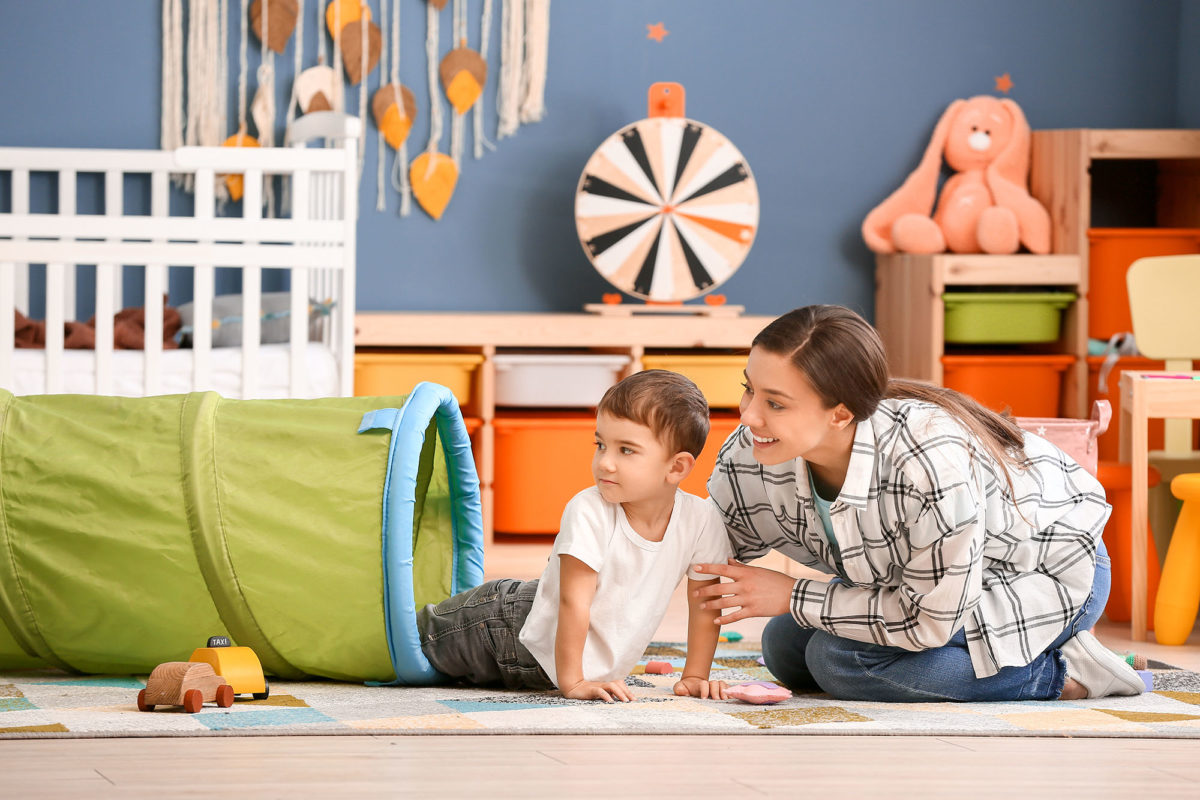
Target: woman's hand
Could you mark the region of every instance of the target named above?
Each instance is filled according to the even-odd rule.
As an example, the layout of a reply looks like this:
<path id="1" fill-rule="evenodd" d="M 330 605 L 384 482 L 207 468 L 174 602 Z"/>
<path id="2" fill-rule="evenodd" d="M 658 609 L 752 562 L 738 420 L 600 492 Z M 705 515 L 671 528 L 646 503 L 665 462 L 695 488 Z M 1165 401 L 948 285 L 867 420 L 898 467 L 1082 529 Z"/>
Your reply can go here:
<path id="1" fill-rule="evenodd" d="M 797 579 L 774 570 L 742 564 L 731 557 L 726 564 L 700 564 L 696 566 L 696 572 L 728 579 L 729 582 L 718 582 L 694 591 L 693 596 L 706 599 L 699 607 L 724 611 L 733 607 L 739 610 L 715 618 L 715 624 L 722 625 L 750 617 L 770 617 L 788 613 L 791 603 L 791 593 Z"/>
<path id="2" fill-rule="evenodd" d="M 724 700 L 729 698 L 726 692 L 727 687 L 724 681 L 711 681 L 693 676 L 685 676 L 675 683 L 673 690 L 675 695 L 696 697 L 702 699 L 713 699 Z"/>
<path id="3" fill-rule="evenodd" d="M 633 698 L 625 682 L 617 681 L 600 682 L 583 680 L 568 688 L 565 687 L 561 689 L 563 695 L 568 698 L 582 700 L 601 700 L 610 704 L 614 699 L 629 703 Z"/>

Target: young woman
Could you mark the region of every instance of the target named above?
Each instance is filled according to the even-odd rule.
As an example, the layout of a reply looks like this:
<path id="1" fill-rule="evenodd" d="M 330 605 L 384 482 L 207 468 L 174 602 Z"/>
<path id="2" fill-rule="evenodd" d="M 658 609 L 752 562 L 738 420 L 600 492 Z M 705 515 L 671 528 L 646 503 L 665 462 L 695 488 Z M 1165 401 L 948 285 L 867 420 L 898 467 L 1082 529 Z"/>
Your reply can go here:
<path id="1" fill-rule="evenodd" d="M 763 654 L 772 674 L 795 691 L 823 690 L 837 698 L 894 701 L 1070 699 L 1142 692 L 1144 684 L 1125 658 L 1105 649 L 1088 631 L 1102 613 L 1110 587 L 1109 565 L 1100 534 L 1111 509 L 1097 480 L 1054 446 L 952 390 L 888 378 L 884 350 L 875 330 L 855 313 L 839 306 L 810 306 L 792 311 L 768 325 L 754 340 L 746 368 L 740 428 L 724 445 L 707 488 L 722 511 L 737 560 L 700 566 L 700 571 L 729 580 L 697 591 L 706 608 L 720 609 L 719 625 L 752 616 L 773 616 L 763 632 Z M 833 577 L 826 583 L 739 563 L 762 556 L 772 548 Z"/>

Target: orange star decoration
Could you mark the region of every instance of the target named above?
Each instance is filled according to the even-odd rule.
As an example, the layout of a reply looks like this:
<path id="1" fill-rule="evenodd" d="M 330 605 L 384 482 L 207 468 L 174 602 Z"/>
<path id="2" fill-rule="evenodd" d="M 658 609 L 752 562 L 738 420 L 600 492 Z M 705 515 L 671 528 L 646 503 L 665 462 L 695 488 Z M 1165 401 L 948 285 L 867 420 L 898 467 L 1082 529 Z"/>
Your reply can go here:
<path id="1" fill-rule="evenodd" d="M 1006 72 L 1002 75 L 995 78 L 995 86 L 996 90 L 1006 94 L 1013 88 L 1013 82 L 1009 73 Z"/>
<path id="2" fill-rule="evenodd" d="M 655 24 L 646 26 L 648 31 L 647 38 L 661 43 L 664 37 L 670 33 L 665 28 L 663 23 L 660 22 Z"/>

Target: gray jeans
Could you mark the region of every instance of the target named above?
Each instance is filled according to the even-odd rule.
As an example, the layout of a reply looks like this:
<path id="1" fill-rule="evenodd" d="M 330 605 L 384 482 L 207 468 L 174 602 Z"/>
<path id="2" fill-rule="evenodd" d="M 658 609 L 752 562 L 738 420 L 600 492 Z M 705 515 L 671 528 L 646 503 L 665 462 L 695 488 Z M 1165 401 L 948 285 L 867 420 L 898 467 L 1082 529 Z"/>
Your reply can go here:
<path id="1" fill-rule="evenodd" d="M 422 650 L 433 667 L 447 676 L 481 686 L 499 684 L 511 689 L 549 690 L 556 688 L 537 661 L 519 641 L 519 634 L 532 606 L 538 582 L 502 579 L 488 582 L 452 597 L 436 605 L 427 605 L 417 613 Z"/>

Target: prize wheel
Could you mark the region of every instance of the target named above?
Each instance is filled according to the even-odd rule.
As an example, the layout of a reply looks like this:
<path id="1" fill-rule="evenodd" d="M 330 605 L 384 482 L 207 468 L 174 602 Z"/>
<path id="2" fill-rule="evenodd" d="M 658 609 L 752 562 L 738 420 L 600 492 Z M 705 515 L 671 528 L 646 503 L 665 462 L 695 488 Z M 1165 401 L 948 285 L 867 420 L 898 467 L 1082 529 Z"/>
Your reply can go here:
<path id="1" fill-rule="evenodd" d="M 651 116 L 622 128 L 604 141 L 587 162 L 577 188 L 575 208 L 577 231 L 585 253 L 597 271 L 619 290 L 651 302 L 677 303 L 705 294 L 725 282 L 743 262 L 753 242 L 758 222 L 758 193 L 752 173 L 740 151 L 722 134 L 682 115 L 682 86 L 667 84 L 678 91 L 677 115 L 654 115 L 656 86 L 651 88 Z"/>

